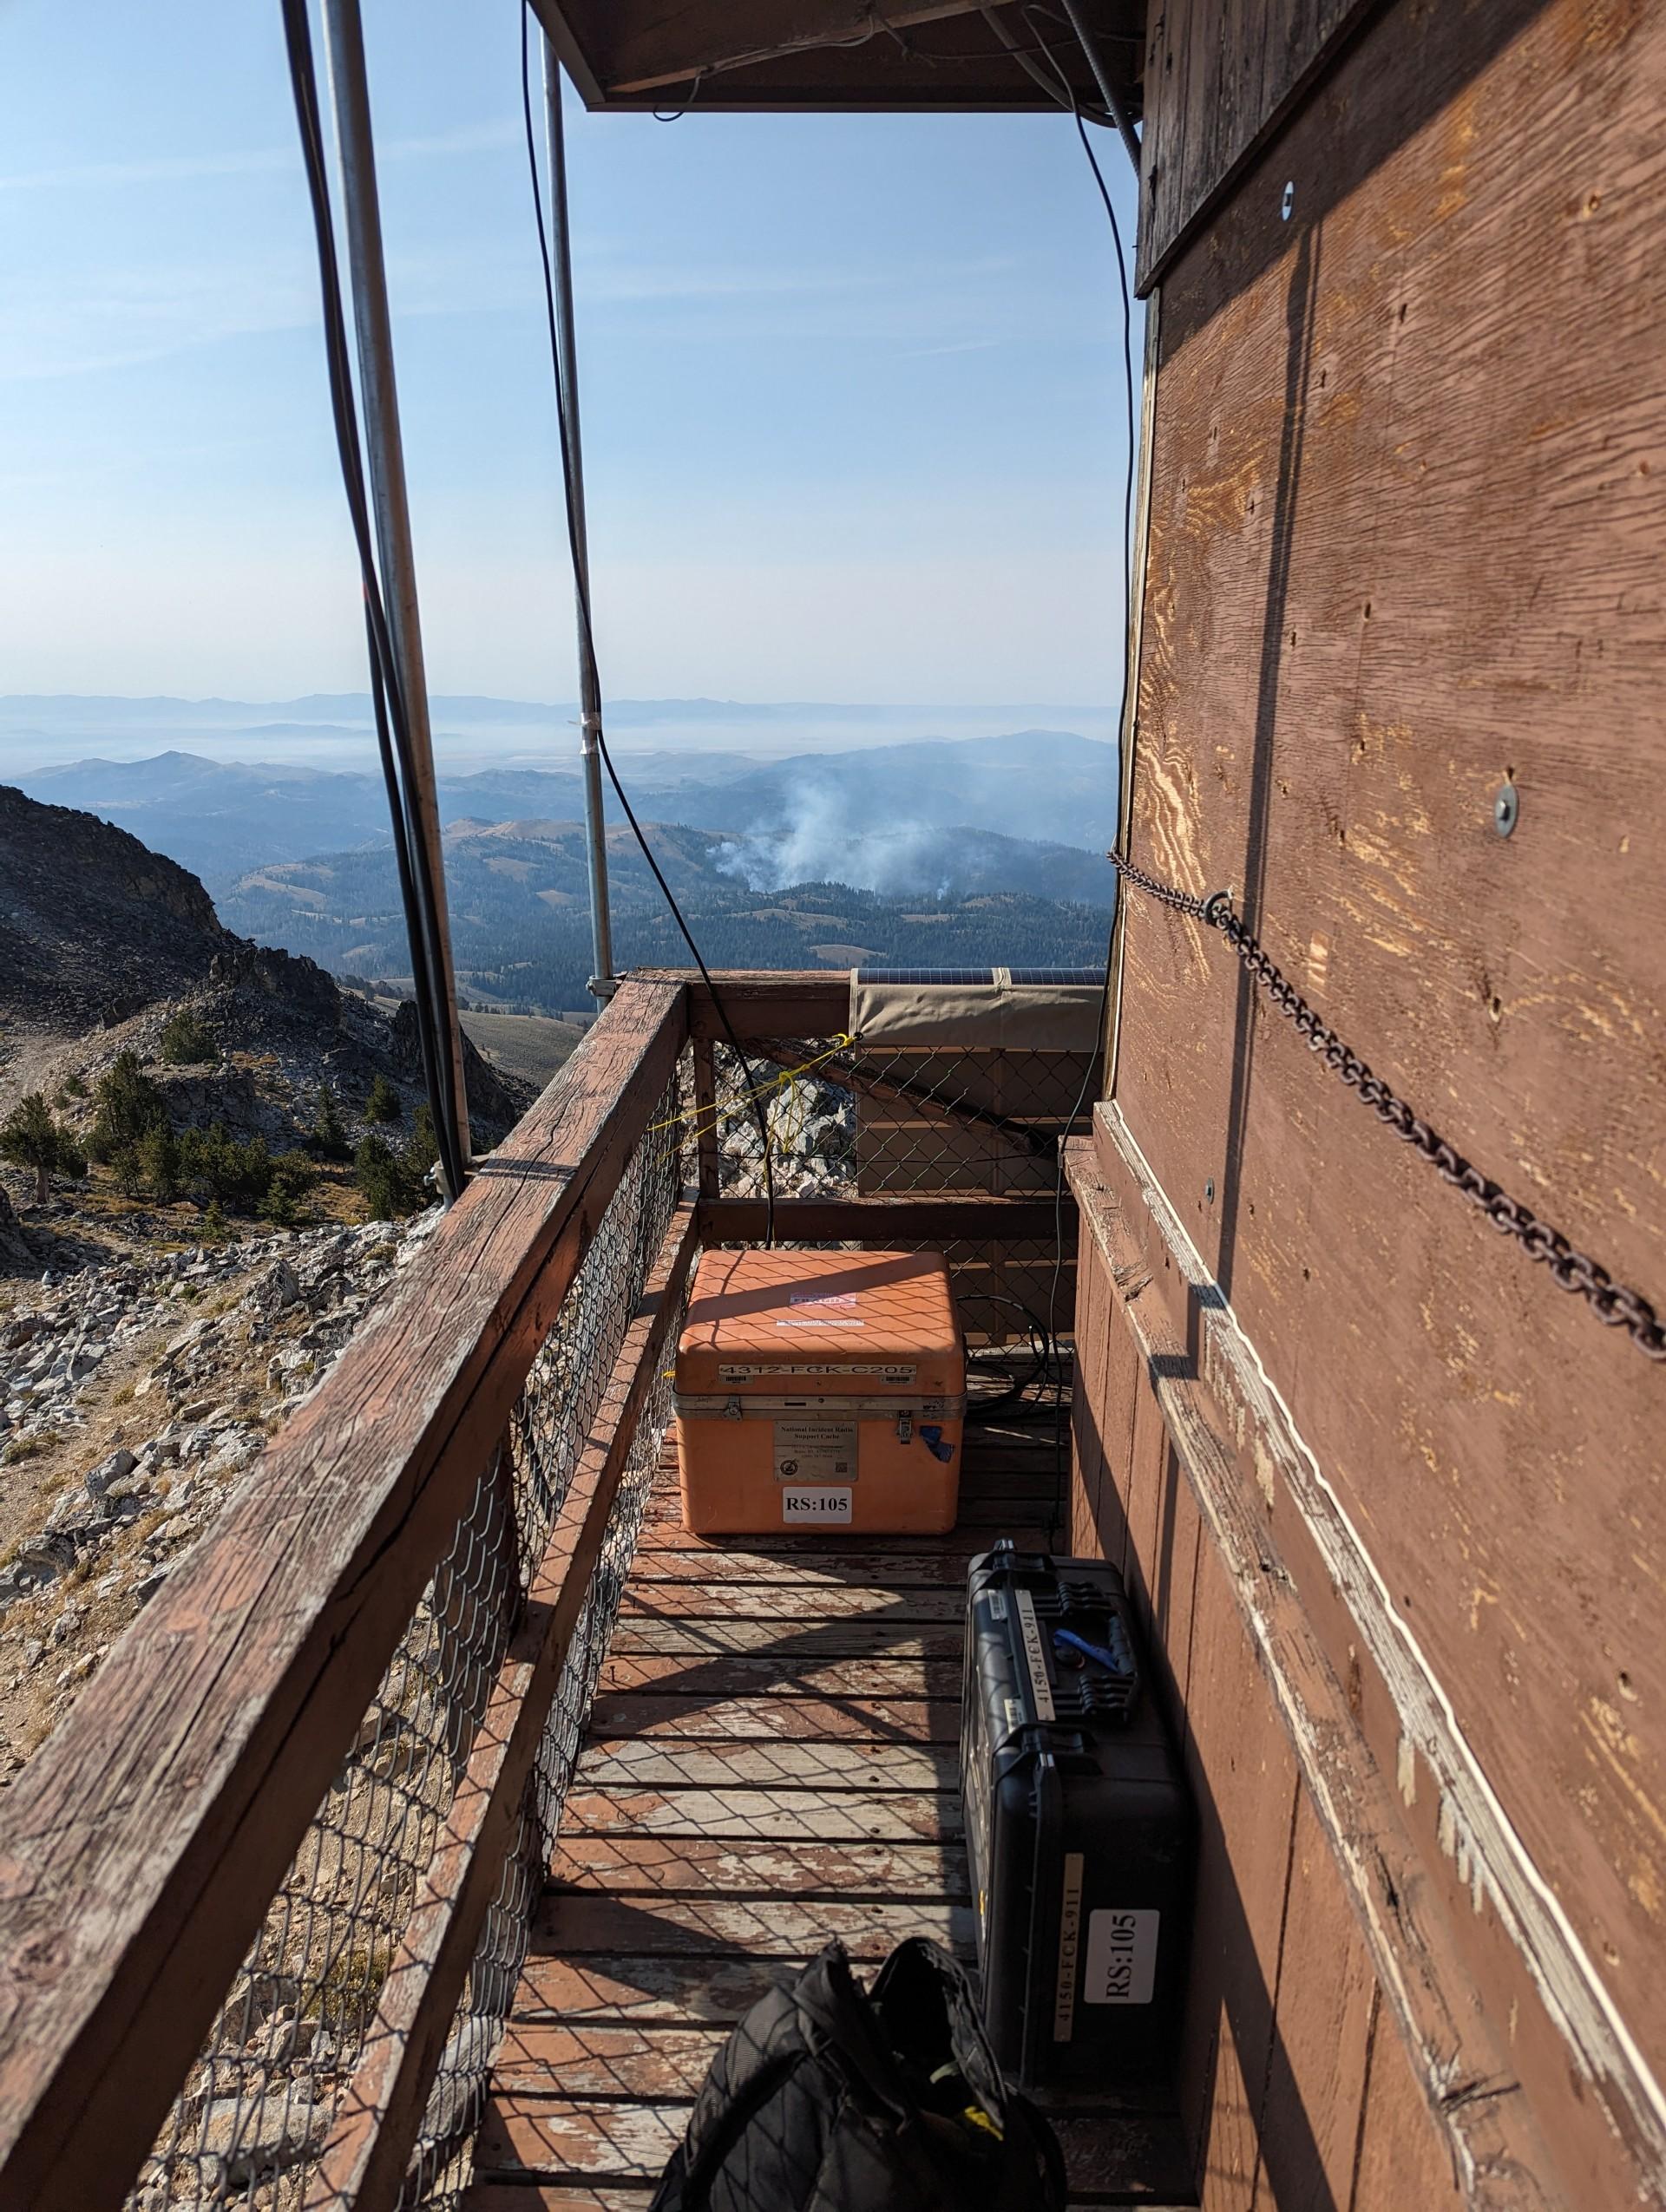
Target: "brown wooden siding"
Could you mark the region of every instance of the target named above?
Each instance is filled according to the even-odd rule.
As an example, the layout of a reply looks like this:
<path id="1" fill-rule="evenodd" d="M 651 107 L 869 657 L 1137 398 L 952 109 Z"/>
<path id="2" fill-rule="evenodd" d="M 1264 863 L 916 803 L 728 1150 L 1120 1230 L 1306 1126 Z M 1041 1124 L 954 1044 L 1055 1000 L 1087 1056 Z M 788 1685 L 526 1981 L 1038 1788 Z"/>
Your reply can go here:
<path id="1" fill-rule="evenodd" d="M 1151 286 L 1198 221 L 1218 200 L 1256 149 L 1295 106 L 1341 38 L 1368 11 L 1374 0 L 1217 0 L 1202 4 L 1180 3 L 1148 9 L 1145 66 L 1151 151 L 1143 162 L 1138 279 L 1142 292 Z"/>
<path id="2" fill-rule="evenodd" d="M 1081 1312 L 1093 1332 L 1084 1346 L 1076 1420 L 1075 1542 L 1120 1562 L 1143 1611 L 1199 1811 L 1200 1865 L 1179 2097 L 1201 2204 L 1210 2212 L 1244 2212 L 1250 2205 L 1315 2212 L 1388 2212 L 1391 2206 L 1458 2204 L 1452 2146 L 1427 2099 L 1407 2104 L 1407 2085 L 1418 2086 L 1399 2027 L 1384 2016 L 1377 1967 L 1330 1835 L 1306 1783 L 1287 1712 L 1240 1595 L 1236 1565 L 1202 1514 L 1192 1479 L 1148 1379 L 1147 1361 L 1175 1359 L 1172 1338 L 1138 1348 L 1115 1312 L 1127 1291 L 1149 1299 L 1151 1287 L 1136 1266 L 1117 1284 L 1118 1231 L 1106 1237 L 1108 1207 L 1083 1166 L 1077 1186 L 1098 1234 L 1084 1237 Z M 1445 2178 L 1418 2198 L 1363 2194 L 1355 2179 L 1366 2142 L 1387 2142 L 1412 2170 Z M 1093 1363 L 1092 1344 L 1129 1349 L 1113 1370 Z"/>
<path id="3" fill-rule="evenodd" d="M 1473 1161 L 1644 1294 L 1666 1299 L 1659 768 L 1666 738 L 1666 285 L 1657 245 L 1666 183 L 1666 15 L 1623 0 L 1404 1 L 1359 15 L 1171 0 L 1152 28 L 1185 62 L 1177 90 L 1148 71 L 1145 168 L 1176 193 L 1160 288 L 1131 815 L 1132 857 L 1195 893 L 1222 887 L 1324 1018 Z M 1122 934 L 1117 1064 L 1091 1164 L 1113 1233 L 1083 1273 L 1077 1518 L 1145 1580 L 1219 1822 L 1220 1855 L 1202 1910 L 1233 1958 L 1193 2028 L 1214 2039 L 1209 2187 L 1370 2207 L 1398 2166 L 1473 2203 L 1666 2202 L 1666 2108 L 1649 2066 L 1666 2042 L 1660 1947 L 1666 1899 L 1666 1539 L 1656 1508 L 1663 1371 L 1553 1284 L 1377 1124 L 1255 991 L 1219 937 L 1130 893 Z M 1210 1496 L 1184 1625 L 1169 1585 L 1185 1511 L 1167 1502 L 1164 1438 L 1182 1461 L 1178 1493 Z M 1184 72 L 1269 88 L 1258 112 L 1201 116 Z M 1299 13 L 1326 68 L 1281 106 L 1302 59 L 1284 33 Z M 1520 826 L 1499 837 L 1492 800 L 1506 780 L 1520 793 Z M 1263 1568 L 1221 1574 L 1230 1532 Z"/>

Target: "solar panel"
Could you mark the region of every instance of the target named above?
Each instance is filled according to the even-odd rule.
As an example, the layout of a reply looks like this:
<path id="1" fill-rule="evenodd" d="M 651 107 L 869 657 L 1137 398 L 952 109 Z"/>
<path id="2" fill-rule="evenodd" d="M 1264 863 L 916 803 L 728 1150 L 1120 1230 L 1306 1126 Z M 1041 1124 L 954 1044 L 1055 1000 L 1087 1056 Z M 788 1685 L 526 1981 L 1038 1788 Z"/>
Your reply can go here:
<path id="1" fill-rule="evenodd" d="M 872 983 L 958 985 L 994 985 L 994 970 L 987 967 L 898 968 L 872 967 L 857 970 L 856 978 L 857 984 Z"/>
<path id="2" fill-rule="evenodd" d="M 872 966 L 857 969 L 855 978 L 856 984 L 898 984 L 953 986 L 992 986 L 995 984 L 995 971 L 992 968 L 966 967 L 895 967 Z M 1105 979 L 1102 966 L 1039 967 L 1013 968 L 1007 972 L 1012 984 L 1020 985 L 1072 986 L 1100 986 Z"/>
<path id="3" fill-rule="evenodd" d="M 1079 967 L 1038 967 L 1012 968 L 1009 972 L 1011 982 L 1015 985 L 1099 985 L 1103 984 L 1105 973 L 1103 967 L 1083 966 Z"/>

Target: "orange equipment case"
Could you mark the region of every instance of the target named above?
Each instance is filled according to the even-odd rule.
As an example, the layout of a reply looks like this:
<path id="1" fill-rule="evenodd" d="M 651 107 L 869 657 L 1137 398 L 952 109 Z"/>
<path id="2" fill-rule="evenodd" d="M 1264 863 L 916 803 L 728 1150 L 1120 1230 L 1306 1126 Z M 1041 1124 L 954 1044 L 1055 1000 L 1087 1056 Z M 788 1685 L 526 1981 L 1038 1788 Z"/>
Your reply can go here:
<path id="1" fill-rule="evenodd" d="M 676 1363 L 676 1409 L 685 1525 L 696 1535 L 771 1532 L 786 1526 L 875 1533 L 944 1533 L 956 1520 L 965 1398 L 965 1358 L 945 1260 L 934 1253 L 749 1251 L 709 1250 L 700 1259 Z"/>

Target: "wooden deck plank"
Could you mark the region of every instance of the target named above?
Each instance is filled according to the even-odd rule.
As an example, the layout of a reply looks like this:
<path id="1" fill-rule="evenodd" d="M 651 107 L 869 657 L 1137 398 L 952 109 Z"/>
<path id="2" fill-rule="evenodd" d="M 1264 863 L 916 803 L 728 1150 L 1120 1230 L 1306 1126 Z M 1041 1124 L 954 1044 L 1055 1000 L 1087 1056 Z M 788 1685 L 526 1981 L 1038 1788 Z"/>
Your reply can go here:
<path id="1" fill-rule="evenodd" d="M 731 2027 L 795 1961 L 789 1959 L 622 1954 L 592 1960 L 546 1958 L 534 1953 L 527 1960 L 515 2005 L 521 2022 L 633 2021 L 677 2026 L 701 2020 Z"/>
<path id="2" fill-rule="evenodd" d="M 914 1936 L 927 1936 L 971 1957 L 975 1934 L 970 1907 L 934 1900 L 903 1902 L 797 1901 L 788 1898 L 625 1898 L 549 1892 L 536 1909 L 531 1948 L 543 1953 L 576 1958 L 615 1953 L 675 1955 L 735 1953 L 755 1957 L 809 1957 L 836 1936 L 854 1956 L 883 1959 L 896 1944 Z"/>
<path id="3" fill-rule="evenodd" d="M 574 1829 L 603 1834 L 689 1835 L 764 1841 L 830 1842 L 934 1840 L 961 1837 L 964 1826 L 958 1791 L 870 1797 L 808 1788 L 803 1790 L 690 1789 L 577 1792 L 569 1800 L 569 1815 Z"/>
<path id="4" fill-rule="evenodd" d="M 778 1620 L 746 1618 L 709 1620 L 659 1619 L 638 1616 L 622 1619 L 614 1631 L 612 1650 L 621 1656 L 642 1654 L 696 1656 L 767 1652 L 772 1659 L 796 1661 L 828 1658 L 888 1657 L 958 1659 L 963 1633 L 958 1622 L 938 1625 L 863 1620 L 800 1622 L 786 1629 Z"/>
<path id="5" fill-rule="evenodd" d="M 875 1792 L 943 1790 L 957 1785 L 959 1757 L 953 1748 L 838 1739 L 830 1742 L 804 1741 L 786 1734 L 782 1740 L 727 1744 L 647 1743 L 614 1737 L 590 1743 L 580 1758 L 575 1786 L 594 1790 L 696 1786 L 798 1788 Z"/>
<path id="6" fill-rule="evenodd" d="M 662 1696 L 640 1692 L 600 1697 L 592 1706 L 592 1729 L 596 1736 L 631 1736 L 640 1741 L 777 1740 L 788 1732 L 808 1740 L 845 1737 L 912 1744 L 958 1744 L 959 1703 L 949 1698 L 849 1701 L 800 1694 L 793 1697 L 752 1696 L 718 1701 L 672 1692 Z"/>
<path id="7" fill-rule="evenodd" d="M 961 1672 L 959 1656 L 927 1659 L 895 1655 L 855 1661 L 822 1659 L 779 1651 L 724 1655 L 615 1653 L 604 1661 L 598 1686 L 600 1696 L 647 1690 L 721 1699 L 739 1696 L 823 1696 L 842 1699 L 959 1698 Z"/>
<path id="8" fill-rule="evenodd" d="M 580 2183 L 555 2185 L 516 2181 L 477 2183 L 467 2199 L 469 2212 L 646 2212 L 658 2181 L 644 2178 L 634 2182 L 602 2184 Z"/>
<path id="9" fill-rule="evenodd" d="M 688 2103 L 650 2105 L 508 2095 L 499 2095 L 488 2114 L 476 2145 L 476 2163 L 494 2171 L 521 2171 L 560 2181 L 578 2175 L 615 2180 L 658 2174 L 681 2140 L 688 2117 Z"/>
<path id="10" fill-rule="evenodd" d="M 552 1885 L 611 1895 L 730 1894 L 763 1897 L 836 1898 L 853 1895 L 895 1900 L 938 1898 L 961 1902 L 970 1894 L 965 1849 L 958 1844 L 920 1842 L 829 1844 L 569 1833 L 561 1837 L 551 1865 Z"/>
<path id="11" fill-rule="evenodd" d="M 666 1584 L 638 1585 L 627 1590 L 620 1611 L 621 1623 L 647 1620 L 723 1620 L 742 1615 L 751 1620 L 789 1620 L 805 1624 L 876 1619 L 881 1624 L 935 1625 L 961 1621 L 965 1601 L 961 1588 L 901 1590 L 887 1587 L 837 1587 L 822 1584 L 804 1586 L 758 1583 L 735 1589 L 718 1585 Z"/>
<path id="12" fill-rule="evenodd" d="M 663 1466 L 596 1698 L 479 2142 L 472 2212 L 643 2212 L 720 2041 L 759 1995 L 836 1935 L 868 1973 L 907 1935 L 932 1936 L 973 1964 L 976 1945 L 957 1781 L 964 1582 L 968 1560 L 1003 1532 L 1041 1549 L 1054 1486 L 1051 1436 L 1013 1429 L 970 1436 L 963 1524 L 942 1541 L 758 1535 L 700 1541 L 679 1525 L 673 1459 Z M 1185 2147 L 1176 2116 L 1146 2099 L 1056 2120 L 1072 2176 L 1073 2205 L 1180 2205 L 1187 2196 Z"/>
<path id="13" fill-rule="evenodd" d="M 631 2099 L 695 2096 L 727 2031 L 718 2025 L 656 2027 L 634 2025 L 578 2026 L 566 2023 L 541 2025 L 516 2021 L 507 2029 L 495 2064 L 495 2078 L 501 2090 L 531 2096 L 558 2086 L 566 2095 Z"/>

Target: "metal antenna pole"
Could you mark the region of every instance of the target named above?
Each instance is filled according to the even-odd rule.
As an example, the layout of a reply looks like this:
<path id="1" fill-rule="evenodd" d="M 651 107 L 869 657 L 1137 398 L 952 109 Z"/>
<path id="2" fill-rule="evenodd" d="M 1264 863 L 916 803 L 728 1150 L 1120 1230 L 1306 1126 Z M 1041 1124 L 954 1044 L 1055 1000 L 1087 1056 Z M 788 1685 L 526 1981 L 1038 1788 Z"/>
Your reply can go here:
<path id="1" fill-rule="evenodd" d="M 589 600 L 589 569 L 580 412 L 561 67 L 547 36 L 542 41 L 549 173 L 551 246 L 575 575 L 581 717 L 581 749 L 594 972 L 588 988 L 604 1004 L 618 985 L 613 969 L 600 738 L 602 724 L 600 684 L 585 611 Z"/>
<path id="2" fill-rule="evenodd" d="M 462 1042 L 449 930 L 415 566 L 403 451 L 359 0 L 322 0 L 338 152 L 372 507 L 392 638 L 410 736 L 411 757 L 406 801 L 409 835 L 427 851 L 434 887 L 433 926 L 439 945 L 445 1018 L 450 1030 L 456 1119 L 464 1162 L 471 1151 Z"/>

